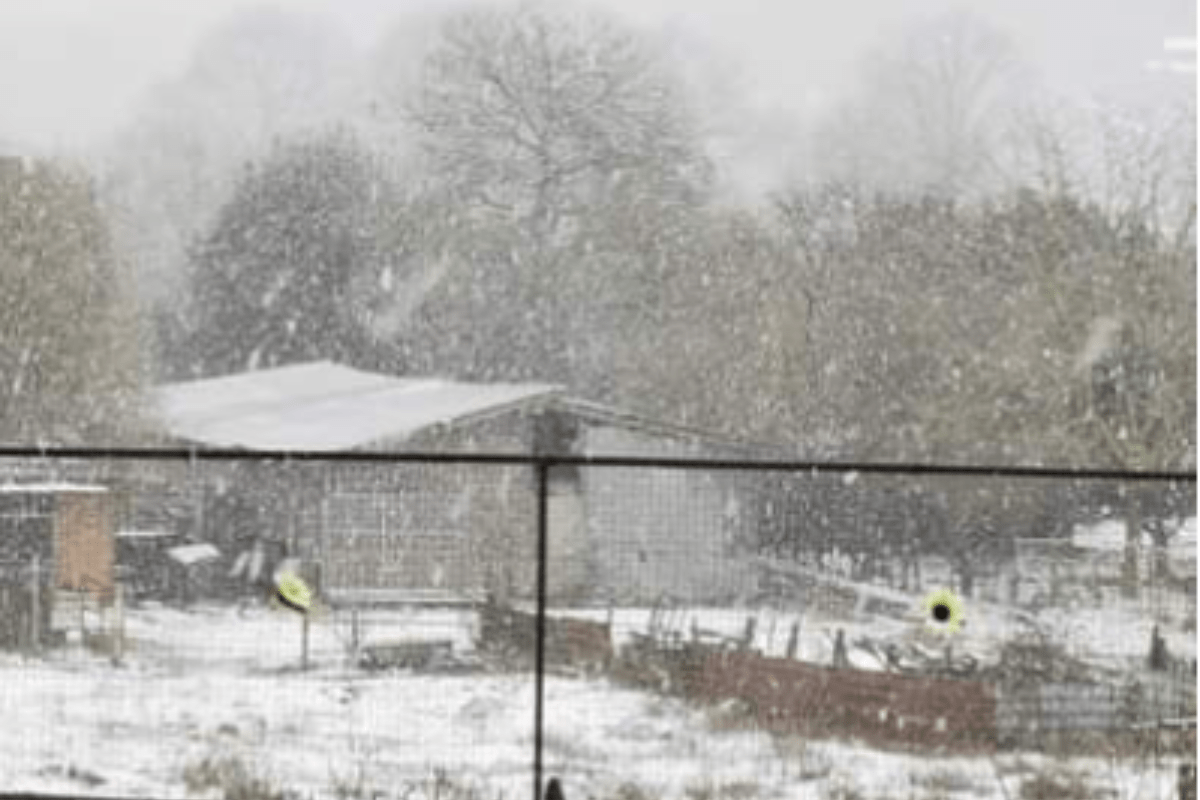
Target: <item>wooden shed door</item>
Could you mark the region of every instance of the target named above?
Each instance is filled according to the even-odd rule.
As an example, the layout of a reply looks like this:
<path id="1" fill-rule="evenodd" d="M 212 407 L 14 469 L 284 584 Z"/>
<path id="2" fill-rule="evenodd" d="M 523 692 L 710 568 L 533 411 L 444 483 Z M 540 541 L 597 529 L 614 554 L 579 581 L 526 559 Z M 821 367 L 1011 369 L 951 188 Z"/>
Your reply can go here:
<path id="1" fill-rule="evenodd" d="M 105 494 L 68 494 L 60 496 L 58 504 L 55 554 L 58 588 L 90 591 L 100 600 L 107 600 L 113 593 L 113 576 L 114 546 L 109 500 Z"/>

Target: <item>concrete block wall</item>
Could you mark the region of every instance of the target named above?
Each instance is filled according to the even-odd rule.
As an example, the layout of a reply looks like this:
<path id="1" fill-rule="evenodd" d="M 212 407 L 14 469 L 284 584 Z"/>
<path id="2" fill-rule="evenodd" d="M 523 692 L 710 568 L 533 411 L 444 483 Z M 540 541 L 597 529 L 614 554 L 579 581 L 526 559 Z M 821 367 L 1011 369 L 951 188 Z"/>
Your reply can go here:
<path id="1" fill-rule="evenodd" d="M 755 522 L 750 496 L 754 476 L 725 472 L 597 467 L 581 469 L 587 532 L 596 565 L 596 594 L 621 604 L 650 604 L 663 595 L 691 602 L 722 602 L 751 590 L 756 581 L 751 570 L 741 559 L 737 548 Z M 646 435 L 614 427 L 590 427 L 586 434 L 589 453 L 671 456 L 705 455 L 689 443 Z"/>

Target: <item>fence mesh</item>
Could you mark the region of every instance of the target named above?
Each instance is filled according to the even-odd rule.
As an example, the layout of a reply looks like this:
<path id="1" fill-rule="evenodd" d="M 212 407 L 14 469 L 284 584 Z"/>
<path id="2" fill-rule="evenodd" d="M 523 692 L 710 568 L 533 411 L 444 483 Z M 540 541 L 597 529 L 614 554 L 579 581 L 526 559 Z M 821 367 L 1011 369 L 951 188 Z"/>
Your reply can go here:
<path id="1" fill-rule="evenodd" d="M 10 788 L 166 797 L 205 792 L 244 797 L 525 797 L 536 778 L 559 777 L 569 797 L 828 796 L 895 797 L 1033 797 L 1040 791 L 1173 797 L 1196 744 L 1195 485 L 1193 480 L 1056 480 L 970 475 L 882 474 L 727 464 L 597 464 L 514 458 L 511 462 L 82 458 L 0 459 L 0 635 L 5 652 L 7 731 L 0 735 L 0 781 Z M 305 577 L 315 599 L 307 614 L 279 603 L 272 579 L 289 570 Z"/>

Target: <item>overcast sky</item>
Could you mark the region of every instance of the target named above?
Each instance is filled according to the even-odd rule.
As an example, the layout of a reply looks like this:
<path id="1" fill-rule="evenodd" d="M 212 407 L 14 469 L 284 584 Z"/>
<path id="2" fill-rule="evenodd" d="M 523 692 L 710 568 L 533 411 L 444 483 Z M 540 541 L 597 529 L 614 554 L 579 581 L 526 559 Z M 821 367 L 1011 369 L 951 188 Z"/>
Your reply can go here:
<path id="1" fill-rule="evenodd" d="M 117 128 L 149 87 L 181 72 L 196 42 L 228 13 L 262 4 L 259 0 L 0 0 L 0 140 L 49 147 L 84 147 Z M 829 97 L 860 53 L 903 18 L 928 14 L 952 5 L 946 0 L 593 0 L 641 24 L 679 27 L 710 42 L 744 65 L 746 78 L 773 102 L 801 107 Z M 1135 95 L 1150 81 L 1192 79 L 1146 72 L 1145 62 L 1163 57 L 1163 37 L 1195 35 L 1195 0 L 965 0 L 957 5 L 969 7 L 1009 33 L 1030 62 L 1053 86 L 1081 94 Z M 326 15 L 341 24 L 364 49 L 407 11 L 429 8 L 428 0 L 289 0 L 277 4 Z"/>

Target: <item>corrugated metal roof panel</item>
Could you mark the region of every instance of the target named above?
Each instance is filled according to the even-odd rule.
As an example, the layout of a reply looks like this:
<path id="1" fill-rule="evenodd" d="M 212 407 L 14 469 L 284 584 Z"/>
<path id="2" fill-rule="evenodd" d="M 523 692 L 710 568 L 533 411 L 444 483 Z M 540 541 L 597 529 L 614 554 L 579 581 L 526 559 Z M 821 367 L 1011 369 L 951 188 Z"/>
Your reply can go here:
<path id="1" fill-rule="evenodd" d="M 359 448 L 387 440 L 401 440 L 435 425 L 453 422 L 560 392 L 560 387 L 538 384 L 470 384 L 438 379 L 404 379 L 362 372 L 327 362 L 323 362 L 252 372 L 234 376 L 166 385 L 157 390 L 160 411 L 172 436 L 210 446 L 239 447 L 254 450 L 304 450 L 327 451 Z"/>

